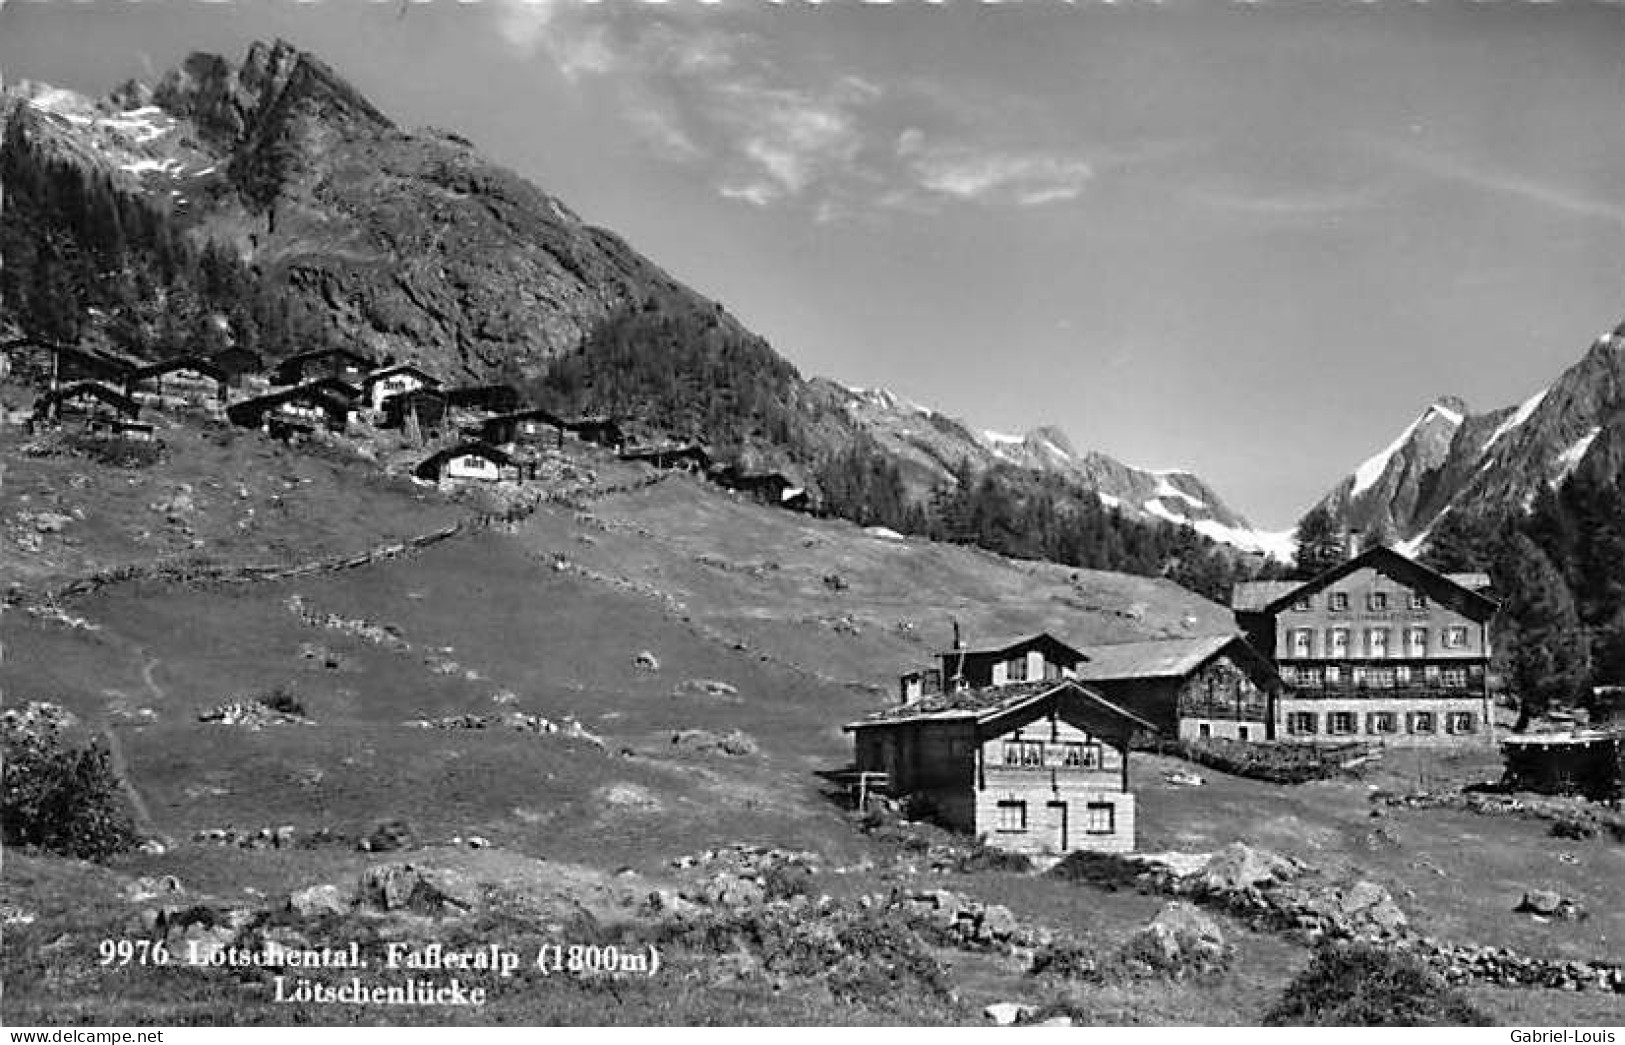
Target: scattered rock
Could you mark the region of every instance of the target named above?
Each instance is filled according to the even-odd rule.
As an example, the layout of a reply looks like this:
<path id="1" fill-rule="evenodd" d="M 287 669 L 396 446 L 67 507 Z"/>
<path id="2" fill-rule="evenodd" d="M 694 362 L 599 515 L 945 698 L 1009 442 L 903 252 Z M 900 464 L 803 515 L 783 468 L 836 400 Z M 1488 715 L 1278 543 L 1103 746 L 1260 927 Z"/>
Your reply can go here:
<path id="1" fill-rule="evenodd" d="M 185 890 L 180 880 L 171 874 L 158 877 L 140 877 L 125 885 L 123 891 L 127 900 L 140 901 L 169 896 L 176 896 L 184 894 Z"/>
<path id="2" fill-rule="evenodd" d="M 386 912 L 412 911 L 417 913 L 439 915 L 465 912 L 474 908 L 477 898 L 473 891 L 463 882 L 446 874 L 404 863 L 372 865 L 361 874 L 355 893 L 355 904 L 371 910 Z"/>
<path id="3" fill-rule="evenodd" d="M 1586 912 L 1580 903 L 1551 890 L 1537 889 L 1525 892 L 1520 903 L 1515 909 L 1516 911 L 1544 917 L 1562 920 L 1583 920 L 1586 916 Z"/>
<path id="4" fill-rule="evenodd" d="M 351 904 L 338 886 L 330 884 L 322 884 L 296 891 L 289 896 L 286 907 L 301 918 L 311 918 L 326 915 L 341 915 L 349 912 Z"/>
<path id="5" fill-rule="evenodd" d="M 1136 970 L 1177 978 L 1222 969 L 1228 962 L 1230 955 L 1221 930 L 1215 921 L 1188 902 L 1176 901 L 1167 904 L 1149 924 L 1126 943 L 1119 959 Z"/>
<path id="6" fill-rule="evenodd" d="M 658 797 L 641 785 L 630 783 L 618 783 L 600 788 L 597 793 L 600 801 L 607 805 L 619 808 L 647 812 L 659 811 L 663 807 Z"/>
<path id="7" fill-rule="evenodd" d="M 702 729 L 690 729 L 673 733 L 671 740 L 672 745 L 682 750 L 704 753 L 717 752 L 731 756 L 746 756 L 758 753 L 758 746 L 751 736 L 737 729 L 725 735 Z"/>
<path id="8" fill-rule="evenodd" d="M 387 852 L 413 847 L 415 843 L 415 836 L 409 824 L 402 820 L 394 819 L 379 823 L 367 838 L 363 839 L 359 845 L 360 850 L 372 852 Z"/>
<path id="9" fill-rule="evenodd" d="M 659 661 L 655 654 L 647 650 L 642 650 L 634 658 L 634 664 L 641 669 L 651 671 L 659 671 L 661 666 Z"/>
<path id="10" fill-rule="evenodd" d="M 998 1002 L 986 1006 L 982 1014 L 996 1026 L 1012 1026 L 1035 1011 L 1031 1006 L 1010 1002 Z"/>
<path id="11" fill-rule="evenodd" d="M 679 685 L 677 689 L 679 694 L 690 693 L 696 693 L 708 696 L 724 697 L 737 696 L 738 688 L 725 681 L 701 679 L 690 679 Z"/>

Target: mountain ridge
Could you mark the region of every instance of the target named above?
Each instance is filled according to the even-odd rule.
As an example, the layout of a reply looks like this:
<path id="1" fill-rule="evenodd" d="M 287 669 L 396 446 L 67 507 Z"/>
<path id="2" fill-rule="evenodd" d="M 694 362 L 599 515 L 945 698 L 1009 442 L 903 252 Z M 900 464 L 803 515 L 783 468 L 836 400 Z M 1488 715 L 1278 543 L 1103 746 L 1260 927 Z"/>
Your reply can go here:
<path id="1" fill-rule="evenodd" d="M 884 393 L 871 401 L 829 379 L 808 379 L 713 301 L 684 285 L 612 232 L 589 224 L 557 198 L 445 131 L 405 131 L 321 60 L 284 41 L 253 44 L 241 62 L 194 52 L 151 85 L 130 80 L 100 100 L 40 84 L 9 93 L 18 113 L 11 131 L 65 161 L 95 169 L 125 190 L 155 201 L 196 241 L 226 244 L 284 306 L 303 339 L 356 345 L 376 356 L 417 363 L 449 380 L 508 380 L 543 391 L 562 365 L 590 354 L 571 383 L 553 380 L 553 390 L 583 409 L 639 408 L 660 390 L 627 386 L 616 399 L 604 389 L 605 368 L 625 366 L 653 334 L 703 346 L 698 364 L 762 370 L 762 380 L 737 388 L 732 405 L 690 389 L 691 406 L 664 411 L 679 423 L 666 434 L 704 437 L 723 408 L 745 412 L 728 426 L 723 450 L 810 479 L 818 462 L 864 436 L 885 447 L 916 497 L 950 481 L 966 459 L 983 472 L 1001 466 L 1058 478 L 1141 521 L 1180 524 L 1252 552 L 1269 546 L 1249 524 L 1190 472 L 1137 470 L 1093 450 L 1080 454 L 1057 427 L 1040 427 L 1010 442 Z M 924 436 L 902 433 L 903 423 L 922 424 Z"/>
<path id="2" fill-rule="evenodd" d="M 1462 507 L 1498 512 L 1527 510 L 1539 491 L 1580 473 L 1609 481 L 1625 470 L 1625 328 L 1624 324 L 1596 338 L 1581 358 L 1548 384 L 1514 405 L 1474 414 L 1458 398 L 1431 405 L 1385 449 L 1370 457 L 1325 494 L 1315 507 L 1327 510 L 1337 524 L 1416 553 L 1426 546 L 1429 534 L 1447 512 Z"/>

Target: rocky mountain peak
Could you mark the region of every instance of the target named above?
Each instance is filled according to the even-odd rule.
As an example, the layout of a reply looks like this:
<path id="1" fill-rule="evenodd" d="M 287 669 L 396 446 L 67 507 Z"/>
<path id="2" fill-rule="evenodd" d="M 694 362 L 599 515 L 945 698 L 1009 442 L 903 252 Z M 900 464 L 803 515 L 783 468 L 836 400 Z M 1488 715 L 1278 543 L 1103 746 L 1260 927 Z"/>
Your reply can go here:
<path id="1" fill-rule="evenodd" d="M 1050 425 L 1045 425 L 1033 429 L 1026 434 L 1026 440 L 1030 443 L 1046 444 L 1052 449 L 1065 457 L 1072 458 L 1076 457 L 1077 453 L 1067 436 L 1060 428 Z"/>
<path id="2" fill-rule="evenodd" d="M 393 122 L 322 61 L 281 39 L 273 43 L 255 42 L 239 67 L 220 55 L 196 51 L 163 76 L 151 93 L 151 101 L 177 117 L 191 120 L 212 144 L 231 148 L 252 137 L 269 137 L 298 112 L 304 111 L 328 121 L 344 121 L 347 131 L 392 129 Z"/>

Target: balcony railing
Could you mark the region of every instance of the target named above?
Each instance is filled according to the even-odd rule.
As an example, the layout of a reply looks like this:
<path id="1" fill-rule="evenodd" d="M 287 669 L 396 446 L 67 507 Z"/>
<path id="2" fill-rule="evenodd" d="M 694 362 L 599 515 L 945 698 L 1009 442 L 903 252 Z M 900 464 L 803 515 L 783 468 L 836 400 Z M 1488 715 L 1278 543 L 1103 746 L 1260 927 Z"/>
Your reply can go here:
<path id="1" fill-rule="evenodd" d="M 1366 684 L 1357 687 L 1350 683 L 1317 686 L 1289 685 L 1282 696 L 1288 699 L 1391 699 L 1414 700 L 1474 699 L 1483 696 L 1482 682 L 1476 684 L 1470 683 L 1459 687 L 1416 685 L 1377 687 Z"/>

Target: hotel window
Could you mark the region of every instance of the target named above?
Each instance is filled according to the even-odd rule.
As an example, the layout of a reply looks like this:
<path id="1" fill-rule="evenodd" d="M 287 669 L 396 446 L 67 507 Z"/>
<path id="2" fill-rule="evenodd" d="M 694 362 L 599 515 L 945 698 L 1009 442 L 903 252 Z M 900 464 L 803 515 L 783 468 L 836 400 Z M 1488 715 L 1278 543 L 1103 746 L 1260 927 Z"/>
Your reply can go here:
<path id="1" fill-rule="evenodd" d="M 1367 631 L 1367 647 L 1368 655 L 1374 658 L 1387 657 L 1388 651 L 1389 630 L 1384 628 L 1374 628 Z"/>
<path id="2" fill-rule="evenodd" d="M 1464 668 L 1447 668 L 1442 673 L 1442 681 L 1445 688 L 1465 688 L 1467 684 L 1467 674 Z"/>
<path id="3" fill-rule="evenodd" d="M 1393 668 L 1395 684 L 1399 686 L 1408 686 L 1412 681 L 1412 670 L 1410 666 L 1406 665 L 1400 665 Z"/>
<path id="4" fill-rule="evenodd" d="M 1115 806 L 1110 803 L 1088 803 L 1086 807 L 1086 833 L 1093 835 L 1109 835 L 1115 833 Z"/>
<path id="5" fill-rule="evenodd" d="M 1345 592 L 1332 592 L 1329 597 L 1329 609 L 1333 611 L 1342 612 L 1348 610 L 1348 594 Z"/>
<path id="6" fill-rule="evenodd" d="M 1373 667 L 1367 671 L 1367 685 L 1373 688 L 1386 689 L 1394 688 L 1396 678 L 1394 668 L 1384 667 Z"/>
<path id="7" fill-rule="evenodd" d="M 1242 742 L 1248 742 L 1250 739 L 1250 727 L 1243 725 L 1238 727 L 1238 739 Z"/>
<path id="8" fill-rule="evenodd" d="M 1341 712 L 1331 712 L 1328 717 L 1328 733 L 1334 735 L 1346 735 L 1353 734 L 1356 730 L 1356 717 L 1354 712 L 1339 711 Z"/>
<path id="9" fill-rule="evenodd" d="M 1444 630 L 1443 642 L 1444 648 L 1459 649 L 1467 647 L 1467 629 L 1463 627 L 1451 627 Z"/>
<path id="10" fill-rule="evenodd" d="M 1309 611 L 1312 607 L 1312 597 L 1308 596 L 1304 596 L 1296 599 L 1293 604 L 1293 610 L 1299 612 Z"/>
<path id="11" fill-rule="evenodd" d="M 1068 742 L 1063 744 L 1063 755 L 1062 764 L 1063 768 L 1084 769 L 1098 769 L 1101 763 L 1100 745 L 1093 743 Z"/>
<path id="12" fill-rule="evenodd" d="M 1211 739 L 1212 735 L 1212 728 L 1210 724 L 1204 723 L 1199 725 L 1199 739 Z"/>
<path id="13" fill-rule="evenodd" d="M 1301 657 L 1311 656 L 1313 631 L 1307 629 L 1295 629 L 1292 633 L 1292 643 L 1293 655 Z"/>
<path id="14" fill-rule="evenodd" d="M 1436 723 L 1434 713 L 1430 712 L 1415 712 L 1410 715 L 1410 732 L 1414 734 L 1433 734 L 1436 730 Z"/>
<path id="15" fill-rule="evenodd" d="M 1436 665 L 1426 665 L 1423 669 L 1424 681 L 1426 685 L 1435 686 L 1439 684 L 1441 669 Z"/>
<path id="16" fill-rule="evenodd" d="M 1368 713 L 1367 717 L 1366 730 L 1368 734 L 1379 735 L 1393 734 L 1397 732 L 1397 718 L 1394 712 L 1384 711 Z"/>
<path id="17" fill-rule="evenodd" d="M 1324 669 L 1324 682 L 1328 687 L 1340 685 L 1342 681 L 1342 670 L 1340 666 L 1336 665 L 1327 665 Z"/>
<path id="18" fill-rule="evenodd" d="M 1409 597 L 1409 606 L 1411 610 L 1419 611 L 1428 609 L 1428 601 L 1426 595 L 1420 592 L 1412 591 Z"/>
<path id="19" fill-rule="evenodd" d="M 1024 768 L 1043 767 L 1043 745 L 1042 741 L 1016 740 L 1005 742 L 1003 763 L 1007 767 L 1020 767 Z"/>
<path id="20" fill-rule="evenodd" d="M 1388 597 L 1386 592 L 1369 592 L 1367 599 L 1369 611 L 1384 611 L 1388 609 Z"/>
<path id="21" fill-rule="evenodd" d="M 1311 735 L 1316 733 L 1318 729 L 1318 716 L 1312 712 L 1293 712 L 1287 715 L 1287 730 L 1290 735 Z"/>
<path id="22" fill-rule="evenodd" d="M 1349 640 L 1349 629 L 1340 628 L 1330 631 L 1330 656 L 1343 658 L 1348 656 Z"/>
<path id="23" fill-rule="evenodd" d="M 1415 657 L 1425 656 L 1427 651 L 1427 628 L 1411 628 L 1406 631 L 1408 655 Z"/>
<path id="24" fill-rule="evenodd" d="M 1322 684 L 1322 671 L 1318 668 L 1299 668 L 1297 672 L 1297 685 L 1306 688 L 1320 688 Z"/>
<path id="25" fill-rule="evenodd" d="M 997 830 L 1001 832 L 1024 832 L 1027 828 L 1027 806 L 1025 801 L 999 801 L 997 805 Z"/>
<path id="26" fill-rule="evenodd" d="M 1452 712 L 1447 715 L 1446 723 L 1448 732 L 1454 734 L 1470 734 L 1475 732 L 1475 715 L 1470 712 Z"/>
<path id="27" fill-rule="evenodd" d="M 1006 677 L 1009 682 L 1022 682 L 1027 680 L 1027 659 L 1023 656 L 1010 660 L 1007 665 Z"/>

